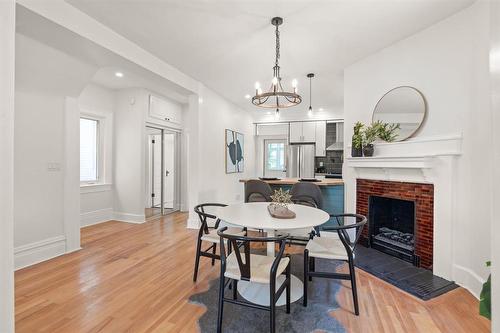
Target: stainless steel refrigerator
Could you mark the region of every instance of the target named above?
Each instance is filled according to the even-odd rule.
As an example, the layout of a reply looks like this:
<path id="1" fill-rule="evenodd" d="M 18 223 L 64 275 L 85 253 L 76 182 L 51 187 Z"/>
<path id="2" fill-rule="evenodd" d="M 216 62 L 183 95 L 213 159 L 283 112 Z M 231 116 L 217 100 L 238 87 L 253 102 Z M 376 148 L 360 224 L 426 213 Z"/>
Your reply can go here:
<path id="1" fill-rule="evenodd" d="M 289 144 L 288 159 L 287 176 L 293 178 L 314 178 L 315 174 L 315 144 Z"/>

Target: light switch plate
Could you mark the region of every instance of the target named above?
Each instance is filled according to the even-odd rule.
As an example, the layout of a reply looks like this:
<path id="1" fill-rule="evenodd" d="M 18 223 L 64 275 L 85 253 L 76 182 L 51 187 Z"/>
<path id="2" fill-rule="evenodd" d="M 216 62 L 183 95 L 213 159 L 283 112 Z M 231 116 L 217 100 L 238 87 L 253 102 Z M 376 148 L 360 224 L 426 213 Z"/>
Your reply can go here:
<path id="1" fill-rule="evenodd" d="M 47 170 L 53 172 L 60 171 L 61 167 L 60 163 L 56 162 L 49 162 L 47 168 Z"/>

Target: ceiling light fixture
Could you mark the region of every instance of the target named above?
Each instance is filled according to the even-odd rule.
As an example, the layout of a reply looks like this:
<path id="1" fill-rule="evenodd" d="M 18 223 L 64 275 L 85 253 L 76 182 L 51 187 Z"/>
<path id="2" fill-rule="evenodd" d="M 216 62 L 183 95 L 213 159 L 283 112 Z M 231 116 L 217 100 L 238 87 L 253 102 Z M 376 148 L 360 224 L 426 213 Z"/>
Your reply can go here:
<path id="1" fill-rule="evenodd" d="M 273 17 L 271 23 L 276 27 L 275 31 L 276 39 L 276 49 L 275 64 L 273 68 L 273 77 L 271 86 L 268 92 L 263 93 L 258 81 L 255 85 L 256 94 L 252 99 L 253 104 L 259 107 L 276 109 L 276 116 L 279 117 L 279 109 L 291 107 L 300 104 L 302 100 L 301 96 L 297 94 L 297 80 L 293 80 L 292 83 L 293 92 L 288 92 L 284 90 L 281 81 L 279 61 L 280 55 L 280 33 L 278 27 L 283 23 L 283 19 L 280 17 Z"/>
<path id="2" fill-rule="evenodd" d="M 115 76 L 121 78 L 125 75 L 121 72 L 115 72 Z"/>
<path id="3" fill-rule="evenodd" d="M 308 111 L 308 115 L 310 118 L 313 114 L 312 103 L 312 78 L 314 78 L 315 74 L 313 73 L 309 73 L 308 75 L 307 73 L 307 78 L 309 78 L 310 92 L 309 90 L 310 96 L 310 101 Z"/>

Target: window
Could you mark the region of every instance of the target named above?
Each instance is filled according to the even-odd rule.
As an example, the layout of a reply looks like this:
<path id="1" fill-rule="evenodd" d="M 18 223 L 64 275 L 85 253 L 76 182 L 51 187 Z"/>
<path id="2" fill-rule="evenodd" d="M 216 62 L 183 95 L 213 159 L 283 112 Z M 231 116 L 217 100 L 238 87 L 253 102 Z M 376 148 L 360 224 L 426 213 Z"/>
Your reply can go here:
<path id="1" fill-rule="evenodd" d="M 80 182 L 85 183 L 95 183 L 99 181 L 99 121 L 95 119 L 84 118 L 80 118 Z"/>
<path id="2" fill-rule="evenodd" d="M 275 143 L 267 143 L 267 170 L 276 171 L 281 171 L 285 169 L 285 143 L 273 142 Z"/>

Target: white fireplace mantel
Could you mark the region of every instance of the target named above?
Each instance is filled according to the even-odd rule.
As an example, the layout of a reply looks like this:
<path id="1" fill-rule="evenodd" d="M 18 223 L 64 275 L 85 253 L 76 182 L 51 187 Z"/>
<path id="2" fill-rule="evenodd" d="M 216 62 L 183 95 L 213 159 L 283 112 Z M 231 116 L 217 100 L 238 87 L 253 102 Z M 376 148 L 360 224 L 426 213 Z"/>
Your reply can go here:
<path id="1" fill-rule="evenodd" d="M 453 276 L 452 247 L 453 222 L 455 218 L 456 206 L 455 192 L 457 161 L 462 153 L 462 135 L 450 135 L 448 136 L 420 138 L 402 142 L 386 143 L 375 143 L 375 153 L 373 157 L 346 157 L 343 170 L 346 187 L 346 201 L 352 205 L 356 200 L 356 178 L 404 182 L 429 183 L 434 185 L 434 255 L 433 272 L 437 275 L 452 280 Z M 355 207 L 347 207 L 347 209 L 355 209 Z"/>
<path id="2" fill-rule="evenodd" d="M 348 158 L 346 159 L 348 167 L 361 168 L 398 168 L 421 169 L 432 168 L 432 158 L 428 156 L 412 156 L 398 157 L 378 156 L 375 157 L 360 157 Z"/>

